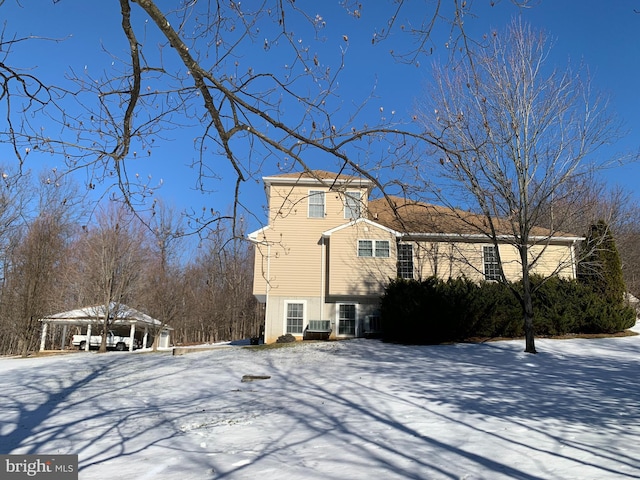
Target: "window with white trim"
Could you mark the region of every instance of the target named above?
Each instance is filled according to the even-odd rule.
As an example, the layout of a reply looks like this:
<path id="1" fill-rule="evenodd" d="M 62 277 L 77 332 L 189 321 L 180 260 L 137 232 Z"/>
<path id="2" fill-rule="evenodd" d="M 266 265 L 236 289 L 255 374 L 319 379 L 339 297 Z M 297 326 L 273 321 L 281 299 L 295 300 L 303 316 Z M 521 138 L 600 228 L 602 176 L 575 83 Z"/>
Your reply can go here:
<path id="1" fill-rule="evenodd" d="M 356 219 L 360 218 L 361 214 L 361 196 L 360 192 L 354 191 L 344 193 L 344 219 Z"/>
<path id="2" fill-rule="evenodd" d="M 338 335 L 355 335 L 356 331 L 356 304 L 340 304 L 338 314 Z"/>
<path id="3" fill-rule="evenodd" d="M 376 240 L 375 243 L 375 256 L 377 257 L 381 257 L 388 258 L 390 255 L 390 242 L 387 240 Z"/>
<path id="4" fill-rule="evenodd" d="M 494 244 L 493 246 L 483 246 L 483 252 L 484 274 L 485 280 L 490 281 L 498 281 L 501 279 L 497 248 Z"/>
<path id="5" fill-rule="evenodd" d="M 397 274 L 398 278 L 407 279 L 414 279 L 413 251 L 413 245 L 411 244 L 399 243 L 397 247 Z"/>
<path id="6" fill-rule="evenodd" d="M 388 258 L 390 255 L 390 242 L 387 240 L 358 240 L 358 257 L 377 257 Z"/>
<path id="7" fill-rule="evenodd" d="M 286 333 L 295 334 L 303 334 L 304 312 L 304 303 L 287 303 L 286 306 Z"/>
<path id="8" fill-rule="evenodd" d="M 324 218 L 325 214 L 325 193 L 326 192 L 322 191 L 313 190 L 309 192 L 308 202 L 308 218 Z"/>

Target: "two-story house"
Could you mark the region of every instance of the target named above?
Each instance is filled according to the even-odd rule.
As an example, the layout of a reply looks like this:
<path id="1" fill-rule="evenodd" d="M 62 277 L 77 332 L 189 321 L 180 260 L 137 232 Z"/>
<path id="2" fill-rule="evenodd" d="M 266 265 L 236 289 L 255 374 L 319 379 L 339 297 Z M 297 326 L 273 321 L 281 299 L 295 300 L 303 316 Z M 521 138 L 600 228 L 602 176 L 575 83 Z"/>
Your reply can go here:
<path id="1" fill-rule="evenodd" d="M 397 198 L 369 200 L 373 185 L 368 179 L 322 171 L 276 175 L 263 178 L 269 208 L 268 225 L 248 236 L 256 247 L 254 274 L 254 295 L 265 307 L 265 343 L 273 343 L 279 336 L 289 333 L 300 338 L 309 332 L 330 334 L 332 338 L 345 338 L 364 335 L 377 329 L 379 301 L 386 284 L 393 278 L 426 278 L 433 275 L 446 279 L 462 276 L 477 280 L 495 280 L 498 275 L 498 251 L 507 279 L 518 280 L 521 270 L 517 250 L 506 241 L 497 248 L 475 227 L 483 219 L 477 215 Z M 531 255 L 537 257 L 535 273 L 575 278 L 575 247 L 582 237 L 549 235 L 541 228 L 533 232 Z"/>

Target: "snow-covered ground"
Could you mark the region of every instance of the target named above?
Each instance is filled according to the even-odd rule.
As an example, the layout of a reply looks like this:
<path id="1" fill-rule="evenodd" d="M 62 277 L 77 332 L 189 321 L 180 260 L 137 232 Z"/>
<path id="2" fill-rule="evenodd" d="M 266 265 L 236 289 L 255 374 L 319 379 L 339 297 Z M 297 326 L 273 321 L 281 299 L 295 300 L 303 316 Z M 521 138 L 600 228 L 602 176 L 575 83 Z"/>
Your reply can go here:
<path id="1" fill-rule="evenodd" d="M 230 347 L 176 357 L 166 353 L 78 353 L 48 357 L 0 360 L 0 453 L 79 454 L 80 479 L 431 479 L 579 479 L 640 478 L 640 336 L 607 339 L 537 340 L 539 355 L 524 355 L 522 341 L 436 346 L 396 346 L 372 340 L 301 344 L 270 350 Z M 241 382 L 243 375 L 268 375 L 271 379 Z"/>

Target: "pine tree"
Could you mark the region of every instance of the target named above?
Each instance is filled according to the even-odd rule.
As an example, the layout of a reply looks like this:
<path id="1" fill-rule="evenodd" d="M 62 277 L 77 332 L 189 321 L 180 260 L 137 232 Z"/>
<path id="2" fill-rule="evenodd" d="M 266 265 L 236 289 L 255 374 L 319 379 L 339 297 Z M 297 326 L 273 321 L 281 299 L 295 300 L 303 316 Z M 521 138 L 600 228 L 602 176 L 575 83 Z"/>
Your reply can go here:
<path id="1" fill-rule="evenodd" d="M 626 289 L 622 272 L 621 261 L 613 235 L 607 223 L 603 219 L 590 226 L 582 249 L 583 257 L 578 266 L 578 280 L 582 283 L 591 287 L 594 291 L 614 304 L 622 304 Z"/>

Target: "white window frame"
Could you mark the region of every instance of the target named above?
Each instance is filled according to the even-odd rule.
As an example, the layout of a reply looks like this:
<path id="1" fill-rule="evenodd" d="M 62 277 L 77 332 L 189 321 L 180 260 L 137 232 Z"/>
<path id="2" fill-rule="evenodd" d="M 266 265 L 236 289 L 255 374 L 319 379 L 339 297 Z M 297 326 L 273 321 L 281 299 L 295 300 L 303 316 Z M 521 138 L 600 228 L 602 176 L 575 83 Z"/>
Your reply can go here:
<path id="1" fill-rule="evenodd" d="M 325 218 L 326 214 L 326 192 L 322 190 L 309 190 L 308 195 L 308 218 Z M 319 215 L 315 213 L 312 216 L 312 207 L 318 208 L 320 205 L 320 203 L 313 203 L 311 200 L 315 198 L 322 198 L 322 213 L 323 214 Z"/>
<path id="2" fill-rule="evenodd" d="M 307 324 L 307 307 L 306 300 L 285 300 L 284 303 L 284 315 L 283 328 L 284 334 L 290 333 L 295 336 L 302 336 L 304 332 L 304 329 Z M 288 332 L 288 307 L 293 304 L 302 304 L 302 324 L 300 332 Z"/>
<path id="3" fill-rule="evenodd" d="M 344 194 L 344 219 L 357 219 L 361 217 L 362 206 L 361 204 L 362 200 L 362 196 L 360 191 L 346 191 Z"/>
<path id="4" fill-rule="evenodd" d="M 390 258 L 391 254 L 391 242 L 388 240 L 361 239 L 360 239 L 358 239 L 357 252 L 358 257 L 363 258 Z M 371 255 L 362 255 L 361 242 L 369 242 L 371 246 Z M 379 249 L 378 244 L 387 243 L 386 254 L 382 255 L 379 255 Z"/>
<path id="5" fill-rule="evenodd" d="M 415 277 L 414 269 L 413 252 L 413 244 L 409 243 L 397 243 L 397 277 L 404 279 L 414 279 Z M 403 258 L 401 260 L 401 249 L 409 247 L 411 254 L 411 259 Z"/>
<path id="6" fill-rule="evenodd" d="M 336 304 L 336 326 L 337 336 L 342 337 L 356 337 L 358 332 L 358 319 L 359 307 L 358 303 L 348 302 Z M 353 306 L 354 308 L 353 329 L 353 333 L 341 333 L 341 321 L 340 310 L 341 306 Z"/>
<path id="7" fill-rule="evenodd" d="M 391 254 L 391 242 L 388 240 L 376 240 L 374 246 L 374 256 L 380 258 L 390 258 Z M 385 243 L 387 244 L 386 249 L 384 249 L 385 254 L 381 255 L 378 254 L 378 244 L 382 244 L 380 243 Z"/>
<path id="8" fill-rule="evenodd" d="M 374 240 L 360 239 L 358 240 L 357 253 L 358 257 L 365 258 L 370 258 L 374 257 Z M 371 254 L 370 255 L 366 255 L 362 254 L 365 250 L 360 246 L 367 242 L 370 246 L 370 248 L 366 250 L 371 252 Z"/>
<path id="9" fill-rule="evenodd" d="M 483 245 L 482 255 L 483 265 L 483 269 L 484 279 L 487 281 L 497 281 L 501 280 L 500 267 L 499 262 L 498 247 L 495 245 Z M 494 251 L 491 253 L 492 261 L 488 261 L 488 249 L 492 249 Z"/>

